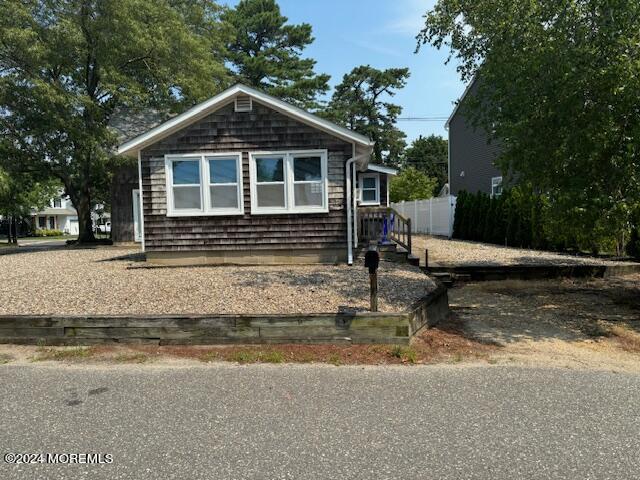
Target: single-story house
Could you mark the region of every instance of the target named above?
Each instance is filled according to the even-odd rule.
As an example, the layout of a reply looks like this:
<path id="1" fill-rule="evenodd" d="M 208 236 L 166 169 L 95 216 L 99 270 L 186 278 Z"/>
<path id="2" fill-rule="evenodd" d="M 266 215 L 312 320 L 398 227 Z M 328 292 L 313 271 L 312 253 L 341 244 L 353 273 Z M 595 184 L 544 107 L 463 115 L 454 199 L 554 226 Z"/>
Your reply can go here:
<path id="1" fill-rule="evenodd" d="M 467 87 L 455 107 L 445 126 L 448 131 L 449 153 L 448 177 L 449 193 L 455 196 L 462 190 L 473 193 L 480 191 L 493 196 L 502 193 L 502 172 L 493 164 L 501 151 L 500 143 L 493 140 L 484 129 L 475 127 L 471 123 L 465 116 L 464 107 L 465 103 L 478 89 L 478 77 L 476 76 Z"/>
<path id="2" fill-rule="evenodd" d="M 388 206 L 388 177 L 397 173 L 391 168 L 369 164 L 374 144 L 369 138 L 312 114 L 274 97 L 244 85 L 239 84 L 121 144 L 117 153 L 138 159 L 138 186 L 129 194 L 120 192 L 121 201 L 130 201 L 134 228 L 130 229 L 141 241 L 148 261 L 174 264 L 215 263 L 261 264 L 292 263 L 352 263 L 357 245 L 358 209 Z M 117 215 L 113 212 L 114 230 Z"/>

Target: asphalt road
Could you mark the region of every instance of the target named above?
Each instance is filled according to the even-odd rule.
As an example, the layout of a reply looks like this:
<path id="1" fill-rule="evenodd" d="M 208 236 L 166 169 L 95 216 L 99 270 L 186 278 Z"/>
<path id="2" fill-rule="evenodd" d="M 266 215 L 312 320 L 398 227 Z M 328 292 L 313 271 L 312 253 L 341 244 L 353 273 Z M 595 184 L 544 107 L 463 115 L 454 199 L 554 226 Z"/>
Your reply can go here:
<path id="1" fill-rule="evenodd" d="M 640 478 L 640 376 L 598 372 L 497 367 L 405 367 L 246 366 L 224 365 L 183 368 L 143 366 L 104 367 L 22 366 L 0 366 L 0 455 L 12 452 L 100 453 L 113 455 L 113 463 L 98 465 L 9 465 L 0 461 L 0 478 L 7 479 L 320 479 L 626 479 Z"/>

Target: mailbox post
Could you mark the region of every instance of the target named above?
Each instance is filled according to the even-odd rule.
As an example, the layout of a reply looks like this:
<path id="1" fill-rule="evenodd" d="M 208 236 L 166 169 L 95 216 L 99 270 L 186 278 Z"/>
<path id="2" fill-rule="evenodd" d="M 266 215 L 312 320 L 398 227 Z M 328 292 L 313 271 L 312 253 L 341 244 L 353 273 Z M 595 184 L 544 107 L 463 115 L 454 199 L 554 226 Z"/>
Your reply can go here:
<path id="1" fill-rule="evenodd" d="M 370 285 L 370 309 L 373 313 L 378 311 L 378 301 L 377 294 L 378 290 L 377 271 L 379 264 L 379 254 L 375 246 L 370 246 L 365 255 L 365 267 L 369 269 Z"/>

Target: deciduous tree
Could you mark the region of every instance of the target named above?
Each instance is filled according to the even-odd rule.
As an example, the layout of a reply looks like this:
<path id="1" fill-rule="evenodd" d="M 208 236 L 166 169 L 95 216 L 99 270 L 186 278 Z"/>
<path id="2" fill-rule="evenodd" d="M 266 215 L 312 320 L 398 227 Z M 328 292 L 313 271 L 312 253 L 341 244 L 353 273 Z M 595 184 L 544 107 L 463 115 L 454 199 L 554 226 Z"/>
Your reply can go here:
<path id="1" fill-rule="evenodd" d="M 420 136 L 412 142 L 406 150 L 403 164 L 414 167 L 422 171 L 428 176 L 436 179 L 436 190 L 440 190 L 448 180 L 448 143 L 446 139 L 436 135 L 431 135 L 427 137 Z"/>
<path id="2" fill-rule="evenodd" d="M 549 195 L 550 213 L 556 213 L 565 232 L 578 239 L 581 248 L 597 250 L 607 236 L 616 238 L 619 251 L 622 239 L 637 210 L 640 196 L 640 101 L 640 3 L 632 0 L 561 0 L 552 2 L 539 0 L 516 2 L 509 0 L 440 0 L 427 15 L 425 27 L 419 36 L 419 42 L 450 49 L 450 58 L 458 61 L 461 77 L 468 81 L 478 74 L 479 84 L 478 91 L 466 110 L 467 116 L 502 142 L 503 150 L 498 161 L 503 171 L 517 172 L 517 180 Z"/>
<path id="3" fill-rule="evenodd" d="M 5 140 L 4 148 L 22 159 L 24 168 L 40 171 L 60 180 L 78 213 L 81 242 L 93 240 L 91 208 L 107 191 L 112 154 L 116 139 L 108 124 L 114 112 L 150 106 L 180 110 L 215 93 L 229 80 L 222 59 L 215 56 L 218 6 L 208 0 L 23 0 L 4 0 L 0 6 L 0 132 Z"/>
<path id="4" fill-rule="evenodd" d="M 423 172 L 413 167 L 408 167 L 400 172 L 397 176 L 391 178 L 390 185 L 390 201 L 394 202 L 403 201 L 408 201 L 426 199 L 433 197 L 436 185 L 436 180 L 428 176 Z"/>

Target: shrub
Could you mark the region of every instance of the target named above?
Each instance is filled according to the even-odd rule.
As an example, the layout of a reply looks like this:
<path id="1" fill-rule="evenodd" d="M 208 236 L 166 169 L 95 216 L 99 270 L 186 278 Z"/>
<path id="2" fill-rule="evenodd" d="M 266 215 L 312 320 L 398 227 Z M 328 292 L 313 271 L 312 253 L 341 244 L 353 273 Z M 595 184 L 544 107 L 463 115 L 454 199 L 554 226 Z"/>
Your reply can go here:
<path id="1" fill-rule="evenodd" d="M 52 229 L 36 229 L 34 233 L 34 236 L 39 237 L 47 237 L 62 236 L 63 234 L 64 233 L 60 230 Z"/>

